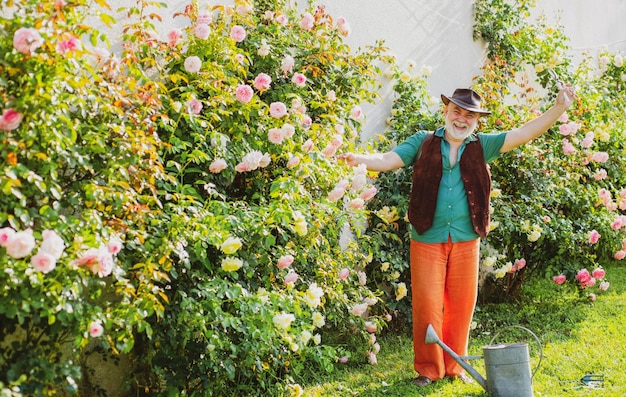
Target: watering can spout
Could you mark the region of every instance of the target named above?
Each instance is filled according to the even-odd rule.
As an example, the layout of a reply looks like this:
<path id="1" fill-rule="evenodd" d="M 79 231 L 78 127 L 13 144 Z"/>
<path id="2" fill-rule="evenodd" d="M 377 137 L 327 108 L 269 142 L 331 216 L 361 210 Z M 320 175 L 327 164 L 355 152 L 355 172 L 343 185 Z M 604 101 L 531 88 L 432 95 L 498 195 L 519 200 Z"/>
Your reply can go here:
<path id="1" fill-rule="evenodd" d="M 485 378 L 466 362 L 450 348 L 441 341 L 431 324 L 429 324 L 427 328 L 425 339 L 425 344 L 437 344 L 447 353 L 458 363 L 460 364 L 463 369 L 479 383 L 481 387 L 487 391 L 487 382 Z"/>

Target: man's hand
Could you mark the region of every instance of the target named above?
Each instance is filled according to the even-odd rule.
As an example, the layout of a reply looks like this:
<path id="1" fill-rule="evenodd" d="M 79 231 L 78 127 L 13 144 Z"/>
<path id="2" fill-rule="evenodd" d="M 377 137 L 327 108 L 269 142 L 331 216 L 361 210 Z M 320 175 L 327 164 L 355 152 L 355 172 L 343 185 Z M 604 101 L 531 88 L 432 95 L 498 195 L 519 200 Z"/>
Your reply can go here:
<path id="1" fill-rule="evenodd" d="M 351 166 L 353 167 L 358 165 L 355 154 L 351 153 L 342 153 L 337 156 L 338 161 L 345 161 L 347 165 Z"/>

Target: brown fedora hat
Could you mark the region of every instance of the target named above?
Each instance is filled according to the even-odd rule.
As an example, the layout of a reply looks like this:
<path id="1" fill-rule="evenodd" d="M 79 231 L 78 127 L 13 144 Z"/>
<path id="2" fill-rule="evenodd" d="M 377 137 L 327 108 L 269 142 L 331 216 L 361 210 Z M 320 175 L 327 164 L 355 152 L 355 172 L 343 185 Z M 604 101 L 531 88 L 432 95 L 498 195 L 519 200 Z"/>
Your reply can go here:
<path id="1" fill-rule="evenodd" d="M 456 89 L 451 97 L 447 97 L 441 93 L 441 98 L 445 105 L 451 102 L 466 110 L 481 114 L 482 115 L 488 115 L 492 113 L 481 108 L 482 99 L 480 95 L 471 89 L 466 89 L 462 88 L 460 89 Z"/>

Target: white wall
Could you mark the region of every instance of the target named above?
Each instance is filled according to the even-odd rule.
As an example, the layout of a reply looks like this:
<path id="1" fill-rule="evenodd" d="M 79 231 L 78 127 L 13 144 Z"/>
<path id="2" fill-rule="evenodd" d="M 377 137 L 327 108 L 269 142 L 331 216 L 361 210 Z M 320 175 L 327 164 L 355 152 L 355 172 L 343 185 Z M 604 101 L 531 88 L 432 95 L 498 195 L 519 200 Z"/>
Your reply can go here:
<path id="1" fill-rule="evenodd" d="M 472 1 L 460 0 L 318 0 L 317 3 L 325 5 L 327 12 L 336 17 L 344 16 L 352 27 L 352 33 L 346 42 L 354 49 L 372 44 L 381 38 L 402 65 L 409 60 L 415 61 L 419 67 L 426 65 L 433 67 L 429 87 L 433 96 L 439 97 L 440 93 L 451 94 L 455 88 L 470 86 L 473 77 L 479 74 L 484 57 L 484 49 L 481 44 L 473 41 L 473 28 Z M 560 20 L 571 41 L 574 59 L 579 59 L 581 54 L 587 52 L 595 54 L 606 45 L 611 51 L 626 51 L 626 26 L 623 22 L 626 11 L 626 0 L 538 0 L 534 15 L 545 14 L 550 22 Z M 364 136 L 386 130 L 385 120 L 388 116 L 391 106 L 390 87 L 385 87 L 382 92 L 384 100 L 375 106 L 365 107 L 367 118 Z M 172 13 L 183 11 L 189 0 L 168 0 L 168 9 L 157 11 L 165 18 L 161 32 L 163 37 L 173 25 Z M 128 7 L 128 0 L 110 0 L 113 9 Z M 209 3 L 233 4 L 232 0 L 213 0 Z M 302 6 L 306 1 L 295 1 Z"/>

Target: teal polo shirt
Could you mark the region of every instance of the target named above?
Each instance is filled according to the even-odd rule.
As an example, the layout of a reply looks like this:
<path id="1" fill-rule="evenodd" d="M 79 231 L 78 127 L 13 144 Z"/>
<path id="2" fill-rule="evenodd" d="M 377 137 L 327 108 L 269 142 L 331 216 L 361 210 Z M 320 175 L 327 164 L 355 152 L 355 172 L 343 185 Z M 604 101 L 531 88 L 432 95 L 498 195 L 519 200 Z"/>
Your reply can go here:
<path id="1" fill-rule="evenodd" d="M 454 167 L 450 167 L 450 144 L 442 138 L 441 147 L 443 166 L 443 174 L 439 189 L 435 213 L 432 227 L 420 235 L 412 227 L 412 239 L 425 243 L 446 243 L 449 236 L 452 242 L 470 241 L 480 237 L 473 229 L 467 197 L 461 177 L 460 160 L 467 143 L 477 138 L 470 136 L 460 145 L 457 162 Z M 393 151 L 398 154 L 406 166 L 414 164 L 415 157 L 424 139 L 427 135 L 428 131 L 419 131 L 395 148 Z M 506 133 L 487 134 L 483 133 L 478 133 L 483 150 L 486 163 L 494 160 L 500 156 L 500 150 L 504 143 Z M 439 127 L 434 134 L 443 138 L 444 134 L 444 127 Z"/>

